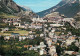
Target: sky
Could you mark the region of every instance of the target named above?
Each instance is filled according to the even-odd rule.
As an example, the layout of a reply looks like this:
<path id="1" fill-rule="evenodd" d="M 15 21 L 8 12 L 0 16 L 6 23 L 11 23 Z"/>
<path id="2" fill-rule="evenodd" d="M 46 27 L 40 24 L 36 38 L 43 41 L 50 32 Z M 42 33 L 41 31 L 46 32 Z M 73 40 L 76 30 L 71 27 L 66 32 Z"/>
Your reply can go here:
<path id="1" fill-rule="evenodd" d="M 39 12 L 50 8 L 58 4 L 61 0 L 14 0 L 17 4 L 22 6 L 26 6 L 30 8 L 32 9 L 30 10 L 33 10 L 35 12 Z"/>

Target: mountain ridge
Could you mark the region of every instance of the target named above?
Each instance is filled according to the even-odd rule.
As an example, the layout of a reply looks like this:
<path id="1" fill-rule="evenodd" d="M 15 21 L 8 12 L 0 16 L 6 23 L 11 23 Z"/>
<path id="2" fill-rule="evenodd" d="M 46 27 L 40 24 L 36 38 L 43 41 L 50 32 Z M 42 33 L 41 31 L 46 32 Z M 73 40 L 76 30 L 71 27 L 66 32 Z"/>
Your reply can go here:
<path id="1" fill-rule="evenodd" d="M 52 12 L 60 12 L 58 13 L 63 14 L 68 17 L 74 17 L 74 15 L 77 14 L 79 10 L 80 8 L 79 8 L 80 6 L 79 5 L 80 1 L 78 0 L 63 0 L 55 6 L 52 7 L 48 9 L 41 12 L 37 13 L 40 17 L 44 17 L 46 15 L 51 13 Z M 74 12 L 72 12 L 69 14 L 67 13 L 72 10 L 72 9 L 75 9 L 76 10 L 74 11 L 75 10 L 73 10 Z M 76 6 L 78 9 L 76 9 L 75 8 Z M 66 12 L 65 9 L 66 11 L 66 8 L 68 12 Z M 75 11 L 78 11 L 76 13 L 75 13 Z M 69 7 L 69 11 L 68 9 Z M 63 11 L 64 11 L 65 11 L 64 13 Z M 75 6 L 74 5 L 75 3 Z M 71 5 L 71 6 L 70 7 L 70 5 Z M 73 15 L 70 15 L 71 14 Z"/>
<path id="2" fill-rule="evenodd" d="M 26 22 L 31 21 L 31 19 L 35 16 L 37 15 L 33 12 L 33 11 L 26 8 L 18 5 L 12 0 L 0 0 L 0 15 L 2 14 L 6 14 L 8 17 L 8 13 L 10 15 L 21 17 L 20 18 L 22 22 Z M 2 19 L 4 16 L 0 16 Z"/>
<path id="3" fill-rule="evenodd" d="M 0 3 L 0 12 L 8 13 L 12 14 L 17 13 L 22 11 L 20 10 L 24 10 L 19 6 L 12 0 L 1 0 Z"/>

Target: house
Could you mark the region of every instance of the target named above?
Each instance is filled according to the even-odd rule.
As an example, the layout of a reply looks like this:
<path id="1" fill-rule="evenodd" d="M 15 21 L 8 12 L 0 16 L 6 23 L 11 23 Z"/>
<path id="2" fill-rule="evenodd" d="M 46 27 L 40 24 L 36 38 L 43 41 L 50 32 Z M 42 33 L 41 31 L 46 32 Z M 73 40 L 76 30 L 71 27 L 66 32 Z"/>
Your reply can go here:
<path id="1" fill-rule="evenodd" d="M 75 51 L 64 51 L 65 54 L 73 55 L 71 54 Z"/>
<path id="2" fill-rule="evenodd" d="M 50 48 L 49 53 L 51 56 L 53 56 L 56 52 L 56 48 L 57 47 L 53 46 L 48 47 Z"/>
<path id="3" fill-rule="evenodd" d="M 76 55 L 79 56 L 80 56 L 80 55 Z"/>
<path id="4" fill-rule="evenodd" d="M 67 39 L 66 40 L 66 45 L 71 45 L 71 43 L 77 41 L 75 39 L 76 37 L 71 36 Z"/>
<path id="5" fill-rule="evenodd" d="M 50 31 L 54 33 L 55 31 L 55 29 L 53 29 Z"/>
<path id="6" fill-rule="evenodd" d="M 19 36 L 19 41 L 24 40 L 28 37 L 25 36 Z"/>
<path id="7" fill-rule="evenodd" d="M 29 30 L 29 34 L 32 34 L 34 32 L 30 31 Z"/>
<path id="8" fill-rule="evenodd" d="M 65 22 L 69 22 L 74 21 L 74 18 L 64 18 L 63 21 Z"/>
<path id="9" fill-rule="evenodd" d="M 3 28 L 1 32 L 8 31 L 10 29 L 8 28 L 4 28 L 4 30 Z"/>
<path id="10" fill-rule="evenodd" d="M 38 48 L 45 48 L 47 46 L 43 43 L 45 42 L 40 42 L 40 46 L 39 44 Z"/>
<path id="11" fill-rule="evenodd" d="M 56 43 L 57 41 L 56 37 L 55 39 L 54 37 L 52 41 Z"/>
<path id="12" fill-rule="evenodd" d="M 20 25 L 20 28 L 28 28 L 24 25 Z"/>
<path id="13" fill-rule="evenodd" d="M 56 52 L 54 55 L 54 56 L 58 56 Z"/>
<path id="14" fill-rule="evenodd" d="M 36 36 L 33 35 L 29 35 L 29 39 L 32 39 Z"/>
<path id="15" fill-rule="evenodd" d="M 50 24 L 51 27 L 59 27 L 64 25 L 58 24 Z"/>
<path id="16" fill-rule="evenodd" d="M 30 47 L 29 50 L 33 50 L 37 51 L 38 49 L 38 47 L 36 46 L 34 47 Z"/>
<path id="17" fill-rule="evenodd" d="M 47 42 L 48 46 L 51 46 L 52 42 L 52 39 L 48 39 Z"/>
<path id="18" fill-rule="evenodd" d="M 10 36 L 6 36 L 5 35 L 4 40 L 10 40 Z"/>
<path id="19" fill-rule="evenodd" d="M 42 28 L 42 24 L 38 23 L 37 24 L 33 23 L 29 26 L 29 28 L 40 29 Z"/>
<path id="20" fill-rule="evenodd" d="M 5 23 L 7 23 L 7 19 L 4 18 L 2 21 Z"/>
<path id="21" fill-rule="evenodd" d="M 50 32 L 49 33 L 49 37 L 52 38 L 53 38 L 54 33 Z"/>
<path id="22" fill-rule="evenodd" d="M 33 46 L 31 45 L 24 45 L 24 48 L 31 48 Z"/>
<path id="23" fill-rule="evenodd" d="M 66 41 L 66 45 L 71 45 L 73 41 L 74 42 L 76 41 L 74 40 L 73 40 L 67 39 Z"/>
<path id="24" fill-rule="evenodd" d="M 33 18 L 32 21 L 35 22 L 44 22 L 44 20 L 43 19 L 38 17 L 39 18 Z"/>
<path id="25" fill-rule="evenodd" d="M 44 35 L 45 34 L 40 34 L 40 37 L 43 37 Z"/>
<path id="26" fill-rule="evenodd" d="M 21 24 L 17 22 L 14 22 L 13 25 L 19 27 L 21 26 Z"/>
<path id="27" fill-rule="evenodd" d="M 43 49 L 40 50 L 40 55 L 46 54 L 46 51 Z"/>

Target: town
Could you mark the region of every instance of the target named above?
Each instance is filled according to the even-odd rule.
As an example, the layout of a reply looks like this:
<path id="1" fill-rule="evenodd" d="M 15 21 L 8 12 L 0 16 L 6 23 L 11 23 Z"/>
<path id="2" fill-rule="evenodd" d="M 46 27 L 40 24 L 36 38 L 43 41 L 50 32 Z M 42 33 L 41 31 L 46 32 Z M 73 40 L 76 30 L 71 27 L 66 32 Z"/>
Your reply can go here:
<path id="1" fill-rule="evenodd" d="M 10 54 L 14 55 L 13 54 L 15 55 L 13 56 L 24 56 L 28 54 L 31 55 L 29 52 L 31 51 L 35 51 L 32 54 L 35 56 L 80 56 L 80 28 L 79 28 L 75 25 L 75 21 L 76 22 L 74 18 L 68 18 L 63 15 L 59 14 L 59 12 L 54 12 L 50 14 L 49 14 L 42 18 L 41 19 L 38 15 L 38 17 L 33 17 L 31 20 L 33 21 L 30 23 L 22 22 L 20 17 L 6 18 L 0 18 L 1 19 L 0 24 L 0 50 L 3 50 L 0 52 L 4 52 L 3 53 L 2 56 L 4 53 L 5 51 L 6 53 L 4 54 L 9 54 L 7 55 L 9 56 L 10 52 L 14 52 Z"/>

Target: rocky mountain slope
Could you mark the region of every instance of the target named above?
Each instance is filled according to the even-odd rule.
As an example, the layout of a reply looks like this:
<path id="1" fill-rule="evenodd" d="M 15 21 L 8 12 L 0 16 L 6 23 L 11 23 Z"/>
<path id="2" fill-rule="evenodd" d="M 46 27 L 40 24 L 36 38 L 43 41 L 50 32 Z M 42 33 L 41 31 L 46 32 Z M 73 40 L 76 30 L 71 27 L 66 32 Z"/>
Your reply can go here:
<path id="1" fill-rule="evenodd" d="M 0 0 L 0 14 L 3 13 L 13 15 L 18 16 L 22 18 L 22 21 L 27 21 L 27 19 L 30 19 L 36 15 L 33 11 L 30 10 L 30 8 L 22 6 L 17 5 L 13 0 Z"/>
<path id="2" fill-rule="evenodd" d="M 73 17 L 80 11 L 80 7 L 79 3 L 80 5 L 79 0 L 62 0 L 60 3 L 53 7 L 47 10 L 45 10 L 41 12 L 37 13 L 40 17 L 42 17 L 50 13 L 55 11 L 56 12 L 60 12 L 58 13 L 63 14 L 68 17 Z"/>
<path id="3" fill-rule="evenodd" d="M 24 10 L 19 6 L 12 0 L 1 0 L 0 3 L 0 12 L 8 13 L 11 14 L 18 13 Z"/>

